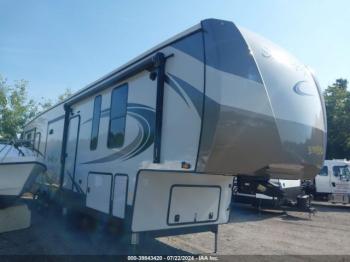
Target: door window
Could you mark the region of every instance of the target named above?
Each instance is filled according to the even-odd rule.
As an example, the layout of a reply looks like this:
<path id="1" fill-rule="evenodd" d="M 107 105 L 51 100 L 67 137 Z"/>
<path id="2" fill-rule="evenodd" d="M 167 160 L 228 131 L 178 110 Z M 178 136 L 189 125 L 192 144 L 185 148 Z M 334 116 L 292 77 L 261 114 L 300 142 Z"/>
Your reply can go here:
<path id="1" fill-rule="evenodd" d="M 328 176 L 328 167 L 327 166 L 323 166 L 319 173 L 320 176 Z"/>
<path id="2" fill-rule="evenodd" d="M 344 180 L 349 180 L 350 178 L 350 173 L 349 166 L 345 165 L 343 166 L 334 166 L 333 169 L 333 173 L 335 177 L 339 177 L 339 179 Z"/>

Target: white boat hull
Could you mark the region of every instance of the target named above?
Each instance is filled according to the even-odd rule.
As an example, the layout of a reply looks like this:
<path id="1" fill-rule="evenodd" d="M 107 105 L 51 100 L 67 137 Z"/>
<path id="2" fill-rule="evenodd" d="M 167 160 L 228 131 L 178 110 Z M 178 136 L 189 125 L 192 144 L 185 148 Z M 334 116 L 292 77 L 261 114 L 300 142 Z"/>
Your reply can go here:
<path id="1" fill-rule="evenodd" d="M 0 197 L 4 197 L 19 196 L 27 189 L 33 184 L 37 176 L 38 175 L 46 170 L 46 168 L 44 164 L 40 162 L 33 159 L 33 161 L 29 161 L 13 162 L 12 161 L 4 163 L 0 163 Z"/>

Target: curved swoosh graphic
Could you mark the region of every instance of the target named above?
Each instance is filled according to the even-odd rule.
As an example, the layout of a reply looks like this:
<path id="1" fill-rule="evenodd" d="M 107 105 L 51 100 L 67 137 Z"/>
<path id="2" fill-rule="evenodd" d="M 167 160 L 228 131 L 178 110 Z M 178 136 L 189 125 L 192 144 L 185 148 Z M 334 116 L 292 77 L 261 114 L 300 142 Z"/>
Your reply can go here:
<path id="1" fill-rule="evenodd" d="M 300 81 L 296 83 L 293 87 L 293 91 L 299 95 L 306 96 L 313 96 L 313 94 L 308 93 L 304 91 L 301 89 L 303 84 L 308 82 L 306 81 L 302 80 L 304 81 Z"/>
<path id="2" fill-rule="evenodd" d="M 147 106 L 143 106 L 131 104 L 130 108 L 128 108 L 129 114 L 133 117 L 138 121 L 142 128 L 143 134 L 142 140 L 141 142 L 136 149 L 129 153 L 128 155 L 124 156 L 124 160 L 130 159 L 131 158 L 143 152 L 144 151 L 153 144 L 154 140 L 155 118 L 155 110 L 152 108 Z"/>
<path id="3" fill-rule="evenodd" d="M 187 100 L 184 96 L 178 89 L 181 88 L 189 99 L 195 108 L 199 116 L 201 117 L 202 113 L 202 108 L 204 96 L 204 94 L 193 86 L 187 82 L 180 78 L 172 74 L 168 73 L 167 80 L 168 85 L 171 87 L 176 91 L 188 106 L 189 106 L 189 104 Z"/>
<path id="4" fill-rule="evenodd" d="M 141 142 L 142 138 L 142 133 L 141 128 L 142 127 L 138 126 L 138 133 L 134 140 L 127 146 L 125 147 L 121 150 L 112 154 L 101 158 L 86 162 L 82 163 L 83 164 L 90 164 L 103 163 L 113 161 L 118 159 L 129 153 L 131 151 Z"/>
<path id="5" fill-rule="evenodd" d="M 127 114 L 138 122 L 138 134 L 132 142 L 119 151 L 113 153 L 104 157 L 82 163 L 83 164 L 103 163 L 117 160 L 124 161 L 134 157 L 148 149 L 154 142 L 155 117 L 156 113 L 154 108 L 142 104 L 132 103 L 128 103 L 127 110 Z M 183 99 L 187 106 L 193 105 L 199 116 L 201 118 L 204 94 L 187 82 L 176 76 L 169 73 L 166 76 L 166 83 Z M 101 118 L 109 115 L 109 108 L 102 111 L 101 114 Z M 93 119 L 87 119 L 84 123 L 91 121 Z"/>
<path id="6" fill-rule="evenodd" d="M 166 74 L 165 77 L 165 82 L 180 96 L 187 105 L 188 107 L 189 105 L 189 104 L 187 100 L 181 92 L 177 85 L 179 84 L 175 82 L 171 77 Z M 171 74 L 169 73 L 168 73 L 169 75 Z"/>
<path id="7" fill-rule="evenodd" d="M 133 103 L 128 103 L 128 109 L 127 114 L 132 117 L 137 121 L 138 125 L 138 133 L 134 140 L 129 144 L 119 151 L 104 157 L 90 161 L 82 163 L 83 164 L 103 163 L 112 161 L 119 160 L 123 161 L 131 158 L 141 153 L 153 144 L 154 140 L 154 132 L 155 114 L 155 110 L 151 107 L 139 104 Z"/>
<path id="8" fill-rule="evenodd" d="M 135 149 L 127 155 L 123 156 L 124 160 L 127 160 L 141 153 L 147 149 L 147 148 L 153 144 L 154 140 L 154 128 L 150 124 L 145 118 L 139 115 L 135 114 L 136 115 L 130 115 L 132 116 L 141 124 L 143 132 L 142 140 L 140 144 L 138 145 L 136 149 Z"/>

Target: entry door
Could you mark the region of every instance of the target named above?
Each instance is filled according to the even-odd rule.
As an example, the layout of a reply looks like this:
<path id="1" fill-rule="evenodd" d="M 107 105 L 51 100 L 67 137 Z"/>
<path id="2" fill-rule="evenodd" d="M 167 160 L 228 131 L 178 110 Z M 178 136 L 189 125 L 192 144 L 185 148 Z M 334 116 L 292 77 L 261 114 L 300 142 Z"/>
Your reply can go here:
<path id="1" fill-rule="evenodd" d="M 341 194 L 348 193 L 350 190 L 350 183 L 349 170 L 347 165 L 335 165 L 337 166 L 333 166 L 333 173 L 331 181 L 332 187 L 332 193 L 337 194 Z"/>
<path id="2" fill-rule="evenodd" d="M 75 182 L 75 173 L 76 159 L 79 136 L 80 117 L 81 116 L 77 115 L 69 119 L 68 133 L 67 138 L 66 155 L 64 173 L 63 187 L 66 189 L 73 190 L 77 192 L 79 192 L 79 188 L 78 190 L 77 185 Z"/>
<path id="3" fill-rule="evenodd" d="M 60 181 L 61 163 L 62 140 L 63 132 L 64 120 L 63 119 L 48 123 L 46 143 L 45 150 L 45 157 L 47 168 L 47 173 L 49 180 L 58 185 L 59 185 Z"/>
<path id="4" fill-rule="evenodd" d="M 331 185 L 330 176 L 331 178 L 332 174 L 331 166 L 329 170 L 328 167 L 329 166 L 324 166 L 321 170 L 319 174 L 315 177 L 316 191 L 319 193 L 330 193 L 332 192 Z"/>

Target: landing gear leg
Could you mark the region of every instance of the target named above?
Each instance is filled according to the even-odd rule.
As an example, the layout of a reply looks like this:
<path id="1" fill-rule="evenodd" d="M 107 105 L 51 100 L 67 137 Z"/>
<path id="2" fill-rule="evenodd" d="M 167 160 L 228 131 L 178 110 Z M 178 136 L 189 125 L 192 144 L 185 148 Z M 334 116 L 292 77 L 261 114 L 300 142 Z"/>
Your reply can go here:
<path id="1" fill-rule="evenodd" d="M 311 207 L 311 195 L 308 195 L 308 202 L 309 216 L 309 220 L 311 220 L 311 216 L 312 212 Z"/>
<path id="2" fill-rule="evenodd" d="M 131 236 L 131 245 L 138 245 L 139 243 L 139 233 L 132 233 Z"/>
<path id="3" fill-rule="evenodd" d="M 260 217 L 261 215 L 261 203 L 262 201 L 259 197 L 258 204 L 258 213 Z"/>
<path id="4" fill-rule="evenodd" d="M 217 253 L 218 249 L 218 225 L 215 225 L 213 228 L 212 232 L 214 233 L 214 253 Z"/>
<path id="5" fill-rule="evenodd" d="M 133 254 L 137 254 L 137 248 L 139 245 L 140 240 L 140 236 L 139 233 L 131 233 L 131 242 Z"/>

